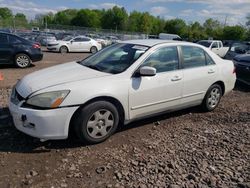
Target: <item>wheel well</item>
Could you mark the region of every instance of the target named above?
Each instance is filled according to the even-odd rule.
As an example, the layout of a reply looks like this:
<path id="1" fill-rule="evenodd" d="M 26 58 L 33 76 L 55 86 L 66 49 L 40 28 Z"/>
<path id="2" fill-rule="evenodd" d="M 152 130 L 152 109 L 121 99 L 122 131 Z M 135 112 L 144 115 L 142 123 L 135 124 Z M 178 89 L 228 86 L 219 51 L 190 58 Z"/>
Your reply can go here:
<path id="1" fill-rule="evenodd" d="M 222 95 L 224 95 L 225 91 L 225 86 L 223 82 L 222 81 L 218 81 L 216 82 L 212 85 L 216 84 L 220 85 L 222 90 Z"/>
<path id="2" fill-rule="evenodd" d="M 24 51 L 22 51 L 15 53 L 13 56 L 13 60 L 15 61 L 16 56 L 19 54 L 23 54 L 27 55 L 31 60 L 30 54 L 29 53 Z"/>
<path id="3" fill-rule="evenodd" d="M 100 97 L 97 97 L 90 100 L 80 106 L 75 112 L 71 118 L 69 126 L 69 134 L 72 134 L 74 130 L 73 124 L 75 120 L 80 112 L 80 110 L 89 104 L 90 104 L 97 101 L 106 101 L 111 103 L 117 108 L 119 115 L 120 119 L 119 120 L 119 125 L 120 125 L 124 122 L 125 114 L 124 109 L 121 103 L 116 99 L 112 97 L 104 96 Z"/>
<path id="4" fill-rule="evenodd" d="M 60 45 L 59 51 L 62 47 L 66 47 L 68 52 L 69 52 L 69 50 L 68 46 L 64 45 L 62 45 L 61 47 Z"/>

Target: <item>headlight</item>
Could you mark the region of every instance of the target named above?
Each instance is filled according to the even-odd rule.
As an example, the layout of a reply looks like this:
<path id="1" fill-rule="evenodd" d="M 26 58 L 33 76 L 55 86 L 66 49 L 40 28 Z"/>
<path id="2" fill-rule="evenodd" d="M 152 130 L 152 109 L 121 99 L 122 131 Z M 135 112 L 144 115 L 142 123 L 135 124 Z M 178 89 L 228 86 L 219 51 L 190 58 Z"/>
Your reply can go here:
<path id="1" fill-rule="evenodd" d="M 43 108 L 57 108 L 63 101 L 69 93 L 71 91 L 67 90 L 64 90 L 60 91 L 56 91 L 44 93 L 33 96 L 26 101 L 26 104 Z"/>

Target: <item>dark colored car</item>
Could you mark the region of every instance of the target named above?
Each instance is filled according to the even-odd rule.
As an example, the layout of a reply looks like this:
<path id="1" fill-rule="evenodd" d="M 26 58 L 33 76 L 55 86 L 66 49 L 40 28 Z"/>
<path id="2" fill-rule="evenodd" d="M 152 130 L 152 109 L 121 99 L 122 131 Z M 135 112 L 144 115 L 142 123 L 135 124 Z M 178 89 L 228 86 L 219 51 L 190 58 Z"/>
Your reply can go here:
<path id="1" fill-rule="evenodd" d="M 231 60 L 236 56 L 242 54 L 250 53 L 250 44 L 246 42 L 232 41 L 227 41 L 224 45 L 225 47 L 229 47 L 229 49 L 224 58 L 225 59 Z"/>
<path id="2" fill-rule="evenodd" d="M 233 59 L 236 68 L 236 72 L 237 80 L 249 86 L 250 86 L 250 54 L 245 54 L 243 55 L 239 55 L 234 58 L 234 61 Z"/>
<path id="3" fill-rule="evenodd" d="M 22 68 L 28 67 L 31 63 L 32 62 L 38 61 L 42 60 L 43 56 L 40 45 L 31 41 L 25 39 L 15 35 L 7 33 L 0 32 L 0 64 L 14 64 L 19 67 Z"/>

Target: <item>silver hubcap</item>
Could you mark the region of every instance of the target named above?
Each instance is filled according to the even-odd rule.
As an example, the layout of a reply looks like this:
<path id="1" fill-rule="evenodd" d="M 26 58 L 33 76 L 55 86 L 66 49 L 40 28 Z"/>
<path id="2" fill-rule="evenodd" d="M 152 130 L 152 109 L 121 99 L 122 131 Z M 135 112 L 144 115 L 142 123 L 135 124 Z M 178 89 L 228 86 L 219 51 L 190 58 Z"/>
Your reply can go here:
<path id="1" fill-rule="evenodd" d="M 114 124 L 114 117 L 112 113 L 109 110 L 103 109 L 95 112 L 91 115 L 87 123 L 87 133 L 93 138 L 101 138 L 106 136 L 111 130 Z"/>
<path id="2" fill-rule="evenodd" d="M 97 51 L 98 50 L 94 47 L 92 47 L 91 50 L 92 53 L 96 53 Z"/>
<path id="3" fill-rule="evenodd" d="M 210 93 L 209 97 L 208 98 L 208 105 L 211 109 L 212 108 L 216 107 L 220 99 L 220 90 L 217 88 L 213 88 L 211 92 Z"/>
<path id="4" fill-rule="evenodd" d="M 18 56 L 16 60 L 16 63 L 21 67 L 26 67 L 29 63 L 29 58 L 27 56 L 23 55 L 19 56 Z"/>
<path id="5" fill-rule="evenodd" d="M 66 53 L 67 52 L 67 48 L 65 47 L 61 47 L 61 53 Z"/>

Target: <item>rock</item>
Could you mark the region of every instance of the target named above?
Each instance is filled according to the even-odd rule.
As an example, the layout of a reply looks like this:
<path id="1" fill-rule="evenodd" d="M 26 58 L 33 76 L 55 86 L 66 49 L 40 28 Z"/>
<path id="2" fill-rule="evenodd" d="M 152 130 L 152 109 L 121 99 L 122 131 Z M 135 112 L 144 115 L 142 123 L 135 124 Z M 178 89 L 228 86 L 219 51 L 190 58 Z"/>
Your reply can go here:
<path id="1" fill-rule="evenodd" d="M 65 188 L 69 186 L 65 183 L 61 183 L 60 186 L 63 188 Z"/>
<path id="2" fill-rule="evenodd" d="M 197 181 L 197 179 L 195 175 L 193 174 L 189 174 L 185 177 L 189 180 Z"/>
<path id="3" fill-rule="evenodd" d="M 106 168 L 105 166 L 101 166 L 97 168 L 96 167 L 96 172 L 97 174 L 101 174 L 105 173 L 107 169 Z"/>
<path id="4" fill-rule="evenodd" d="M 112 184 L 109 184 L 105 187 L 108 188 L 112 188 L 113 187 Z"/>
<path id="5" fill-rule="evenodd" d="M 131 163 L 133 166 L 138 166 L 139 162 L 138 161 L 132 160 Z"/>
<path id="6" fill-rule="evenodd" d="M 83 176 L 81 172 L 77 172 L 79 173 L 74 173 L 74 177 L 77 178 L 82 178 Z"/>
<path id="7" fill-rule="evenodd" d="M 250 188 L 250 182 L 245 182 L 243 183 L 238 183 L 237 187 L 238 186 L 240 188 Z"/>
<path id="8" fill-rule="evenodd" d="M 76 166 L 73 164 L 72 164 L 69 169 L 71 171 L 75 171 L 76 170 Z"/>
<path id="9" fill-rule="evenodd" d="M 121 180 L 122 178 L 122 174 L 119 172 L 115 172 L 115 175 L 118 180 Z"/>
<path id="10" fill-rule="evenodd" d="M 39 175 L 37 174 L 39 173 L 33 170 L 32 170 L 28 173 L 33 177 Z"/>
<path id="11" fill-rule="evenodd" d="M 160 125 L 161 124 L 160 121 L 158 121 L 154 123 L 156 126 Z"/>
<path id="12" fill-rule="evenodd" d="M 175 184 L 171 184 L 167 187 L 170 188 L 181 188 L 181 186 Z"/>

